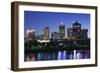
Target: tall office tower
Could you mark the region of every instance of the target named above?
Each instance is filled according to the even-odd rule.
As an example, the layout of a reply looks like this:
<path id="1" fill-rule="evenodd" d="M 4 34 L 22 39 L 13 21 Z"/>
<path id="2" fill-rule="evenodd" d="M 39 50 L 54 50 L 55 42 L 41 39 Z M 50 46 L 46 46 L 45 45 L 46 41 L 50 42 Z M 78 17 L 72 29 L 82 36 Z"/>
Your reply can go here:
<path id="1" fill-rule="evenodd" d="M 61 21 L 61 24 L 59 26 L 59 38 L 62 39 L 65 37 L 65 26 Z"/>
<path id="2" fill-rule="evenodd" d="M 73 37 L 73 29 L 71 28 L 67 28 L 67 37 L 68 39 L 72 39 Z"/>
<path id="3" fill-rule="evenodd" d="M 49 35 L 50 31 L 49 33 L 49 27 L 45 27 L 44 30 L 44 40 L 49 40 Z"/>
<path id="4" fill-rule="evenodd" d="M 81 32 L 81 39 L 87 39 L 88 37 L 88 29 L 82 29 Z"/>
<path id="5" fill-rule="evenodd" d="M 35 34 L 35 30 L 32 29 L 28 29 L 27 32 L 27 39 L 30 40 L 36 40 Z"/>
<path id="6" fill-rule="evenodd" d="M 51 35 L 51 39 L 55 39 L 54 40 L 59 38 L 58 33 L 56 32 L 52 32 Z"/>
<path id="7" fill-rule="evenodd" d="M 77 22 L 73 23 L 72 27 L 73 31 L 72 35 L 73 33 L 73 39 L 81 39 L 81 24 L 80 23 L 76 21 Z"/>

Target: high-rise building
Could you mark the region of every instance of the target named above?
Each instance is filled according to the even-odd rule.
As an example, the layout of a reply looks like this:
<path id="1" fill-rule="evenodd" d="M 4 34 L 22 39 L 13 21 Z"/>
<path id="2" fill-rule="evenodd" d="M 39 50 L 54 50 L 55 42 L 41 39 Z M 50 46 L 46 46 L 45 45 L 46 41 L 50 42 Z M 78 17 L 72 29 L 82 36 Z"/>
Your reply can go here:
<path id="1" fill-rule="evenodd" d="M 88 37 L 88 30 L 86 29 L 82 29 L 81 32 L 81 38 L 83 39 L 87 39 Z"/>
<path id="2" fill-rule="evenodd" d="M 44 30 L 44 40 L 49 40 L 49 35 L 50 31 L 49 33 L 49 27 L 45 27 Z"/>
<path id="3" fill-rule="evenodd" d="M 32 29 L 28 29 L 27 32 L 27 39 L 30 40 L 36 40 L 35 34 L 35 30 Z"/>
<path id="4" fill-rule="evenodd" d="M 52 32 L 51 35 L 51 39 L 58 39 L 59 37 L 58 33 L 56 32 Z"/>
<path id="5" fill-rule="evenodd" d="M 62 39 L 65 37 L 65 26 L 61 21 L 61 24 L 59 26 L 59 38 Z"/>
<path id="6" fill-rule="evenodd" d="M 68 39 L 72 39 L 73 37 L 73 29 L 71 28 L 67 28 L 67 37 Z"/>
<path id="7" fill-rule="evenodd" d="M 38 35 L 37 38 L 37 40 L 44 40 L 44 35 Z"/>
<path id="8" fill-rule="evenodd" d="M 81 37 L 81 24 L 80 23 L 76 21 L 75 24 L 74 22 L 72 26 L 73 30 L 73 39 L 80 39 Z"/>
<path id="9" fill-rule="evenodd" d="M 76 22 L 73 23 L 72 28 L 68 28 L 67 31 L 67 35 L 68 39 L 87 39 L 88 37 L 88 29 L 81 29 L 81 24 L 80 23 L 76 21 Z"/>

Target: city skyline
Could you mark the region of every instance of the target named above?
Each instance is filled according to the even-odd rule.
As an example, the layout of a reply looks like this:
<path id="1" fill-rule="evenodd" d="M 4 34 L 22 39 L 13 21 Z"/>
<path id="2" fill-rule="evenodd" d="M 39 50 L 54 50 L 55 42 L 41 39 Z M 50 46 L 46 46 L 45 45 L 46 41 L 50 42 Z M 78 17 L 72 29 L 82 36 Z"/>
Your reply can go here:
<path id="1" fill-rule="evenodd" d="M 50 35 L 52 31 L 53 32 L 59 32 L 59 26 L 62 22 L 65 26 L 65 32 L 67 32 L 67 28 L 70 28 L 73 23 L 73 22 L 77 21 L 81 23 L 82 24 L 82 28 L 88 29 L 88 38 L 90 35 L 90 30 L 89 32 L 90 28 L 90 15 L 88 14 L 81 14 L 77 13 L 79 14 L 73 13 L 66 13 L 52 12 L 38 12 L 34 11 L 36 12 L 32 11 L 25 11 L 24 14 L 24 25 L 25 37 L 26 35 L 26 30 L 28 29 L 32 29 L 36 30 L 36 35 L 40 35 L 43 34 L 43 30 L 45 27 L 49 27 L 50 29 Z M 67 35 L 67 33 L 64 34 Z"/>

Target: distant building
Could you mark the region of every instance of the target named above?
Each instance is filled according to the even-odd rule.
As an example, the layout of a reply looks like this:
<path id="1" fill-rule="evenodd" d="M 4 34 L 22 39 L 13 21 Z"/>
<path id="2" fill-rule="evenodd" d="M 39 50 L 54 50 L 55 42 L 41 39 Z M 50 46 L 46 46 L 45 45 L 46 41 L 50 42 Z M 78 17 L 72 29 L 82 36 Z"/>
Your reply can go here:
<path id="1" fill-rule="evenodd" d="M 76 22 L 73 23 L 72 28 L 68 28 L 67 31 L 67 38 L 70 39 L 87 39 L 88 38 L 88 34 L 86 33 L 88 33 L 88 29 L 81 29 L 81 24 L 80 23 L 76 21 Z"/>
<path id="2" fill-rule="evenodd" d="M 35 30 L 32 29 L 28 29 L 27 32 L 27 39 L 30 40 L 36 40 L 35 34 Z"/>
<path id="3" fill-rule="evenodd" d="M 67 28 L 67 37 L 68 39 L 72 39 L 73 37 L 73 29 L 71 28 Z"/>
<path id="4" fill-rule="evenodd" d="M 52 32 L 51 35 L 51 39 L 58 39 L 59 37 L 58 32 Z"/>
<path id="5" fill-rule="evenodd" d="M 77 22 L 73 23 L 73 27 L 72 25 L 73 29 L 73 39 L 81 39 L 81 24 L 80 23 L 76 21 Z"/>
<path id="6" fill-rule="evenodd" d="M 38 35 L 37 38 L 37 40 L 44 40 L 44 35 Z"/>
<path id="7" fill-rule="evenodd" d="M 49 27 L 45 27 L 44 30 L 44 40 L 49 40 L 49 36 L 50 32 L 49 31 Z"/>
<path id="8" fill-rule="evenodd" d="M 59 26 L 59 38 L 62 39 L 65 37 L 65 26 L 61 21 L 61 24 Z"/>
<path id="9" fill-rule="evenodd" d="M 82 29 L 81 32 L 81 38 L 83 39 L 87 39 L 88 37 L 88 30 L 86 29 Z"/>

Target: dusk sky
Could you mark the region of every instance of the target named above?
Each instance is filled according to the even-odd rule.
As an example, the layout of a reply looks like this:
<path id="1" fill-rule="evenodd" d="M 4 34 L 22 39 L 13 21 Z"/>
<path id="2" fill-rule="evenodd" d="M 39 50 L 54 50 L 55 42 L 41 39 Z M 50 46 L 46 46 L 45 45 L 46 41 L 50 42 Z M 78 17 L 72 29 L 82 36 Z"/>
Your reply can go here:
<path id="1" fill-rule="evenodd" d="M 39 12 L 33 11 L 24 11 L 24 27 L 25 37 L 26 35 L 26 30 L 28 29 L 32 29 L 36 30 L 36 35 L 40 35 L 43 34 L 43 30 L 45 27 L 49 27 L 50 29 L 50 34 L 52 32 L 56 32 L 54 31 L 58 32 L 59 31 L 59 27 L 60 23 L 64 22 L 63 23 L 65 26 L 65 30 L 67 35 L 67 28 L 70 28 L 71 27 L 73 22 L 77 21 L 81 23 L 81 27 L 87 29 L 88 29 L 88 38 L 90 35 L 90 14 L 84 14 L 80 13 L 82 14 L 76 13 L 67 13 L 53 12 L 41 12 L 37 11 Z"/>

